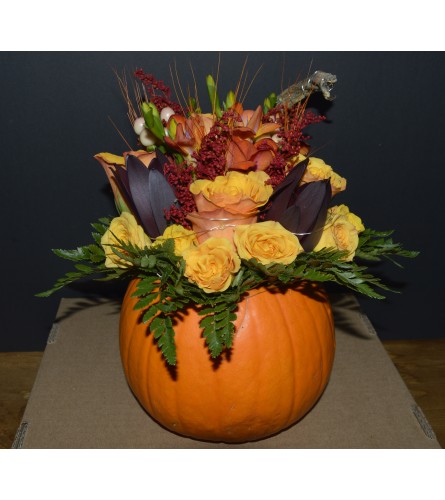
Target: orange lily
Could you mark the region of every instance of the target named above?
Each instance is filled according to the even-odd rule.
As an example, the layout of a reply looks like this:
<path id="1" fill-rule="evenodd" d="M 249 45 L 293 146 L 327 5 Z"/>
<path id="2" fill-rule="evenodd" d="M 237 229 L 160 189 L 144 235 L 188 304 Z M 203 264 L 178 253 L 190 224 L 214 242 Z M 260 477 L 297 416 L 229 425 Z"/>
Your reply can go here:
<path id="1" fill-rule="evenodd" d="M 197 114 L 193 113 L 187 118 L 181 115 L 174 115 L 170 117 L 167 127 L 170 133 L 173 137 L 165 136 L 165 142 L 171 147 L 179 151 L 185 156 L 190 157 L 194 151 L 198 151 L 200 147 L 202 140 L 209 132 L 214 123 L 214 117 L 210 114 Z"/>
<path id="2" fill-rule="evenodd" d="M 255 111 L 251 110 L 243 110 L 241 103 L 236 103 L 234 108 L 240 116 L 241 121 L 235 123 L 234 134 L 246 138 L 251 137 L 255 140 L 266 134 L 274 133 L 280 126 L 278 123 L 262 123 L 263 112 L 261 106 L 258 106 Z"/>
<path id="3" fill-rule="evenodd" d="M 277 147 L 276 143 L 271 139 L 268 138 L 252 143 L 248 140 L 239 138 L 235 134 L 229 144 L 226 156 L 226 160 L 227 170 L 245 170 L 254 169 L 263 171 L 267 169 L 274 157 Z"/>

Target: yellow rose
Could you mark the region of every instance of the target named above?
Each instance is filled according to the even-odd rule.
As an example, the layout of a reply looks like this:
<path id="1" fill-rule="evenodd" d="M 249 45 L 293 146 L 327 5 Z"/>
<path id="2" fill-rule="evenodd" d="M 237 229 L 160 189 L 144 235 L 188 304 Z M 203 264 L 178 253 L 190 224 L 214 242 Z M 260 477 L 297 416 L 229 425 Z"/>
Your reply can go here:
<path id="1" fill-rule="evenodd" d="M 213 181 L 201 179 L 194 182 L 190 185 L 190 190 L 194 197 L 198 212 L 203 212 L 212 211 L 218 208 L 222 208 L 233 214 L 243 214 L 248 215 L 256 212 L 258 208 L 265 205 L 268 201 L 273 192 L 272 186 L 265 183 L 269 180 L 269 176 L 263 171 L 254 171 L 247 174 L 235 171 L 231 171 L 223 176 L 217 176 Z"/>
<path id="2" fill-rule="evenodd" d="M 324 248 L 331 248 L 348 251 L 348 255 L 342 260 L 349 261 L 353 260 L 359 241 L 358 233 L 365 229 L 360 218 L 350 212 L 346 205 L 341 205 L 328 209 L 327 221 L 320 240 L 313 251 L 318 251 Z"/>
<path id="3" fill-rule="evenodd" d="M 309 157 L 309 162 L 301 183 L 305 183 L 322 180 L 329 179 L 331 184 L 332 194 L 334 195 L 346 189 L 346 179 L 340 176 L 340 175 L 333 171 L 332 167 L 328 165 L 321 159 L 313 157 Z M 296 163 L 300 162 L 306 159 L 306 156 L 300 154 L 296 159 Z"/>
<path id="4" fill-rule="evenodd" d="M 184 274 L 188 279 L 196 284 L 207 293 L 217 292 L 226 290 L 231 284 L 234 274 L 240 269 L 241 262 L 228 239 L 213 237 L 208 239 L 203 243 L 196 247 L 191 247 L 185 251 L 183 256 L 186 263 Z"/>
<path id="5" fill-rule="evenodd" d="M 280 224 L 274 221 L 265 221 L 260 223 L 245 225 L 240 225 L 235 228 L 234 237 L 234 242 L 240 257 L 247 260 L 251 258 L 256 258 L 261 264 L 279 263 L 287 265 L 294 261 L 298 254 L 304 251 L 297 237 L 286 229 Z"/>
<path id="6" fill-rule="evenodd" d="M 334 217 L 337 215 L 344 215 L 347 217 L 348 221 L 352 223 L 356 228 L 359 233 L 365 230 L 365 228 L 362 222 L 361 218 L 349 211 L 349 209 L 346 205 L 342 204 L 337 206 L 331 207 L 328 212 L 328 221 L 330 217 Z"/>
<path id="7" fill-rule="evenodd" d="M 105 266 L 110 268 L 119 267 L 127 267 L 131 265 L 130 263 L 117 255 L 111 250 L 114 245 L 119 252 L 126 253 L 119 248 L 120 245 L 117 239 L 127 243 L 130 243 L 139 248 L 149 247 L 151 244 L 149 237 L 145 234 L 143 228 L 137 224 L 135 217 L 131 214 L 127 212 L 123 212 L 119 217 L 114 218 L 111 222 L 109 227 L 100 240 L 106 255 Z"/>
<path id="8" fill-rule="evenodd" d="M 184 251 L 193 246 L 197 246 L 198 242 L 196 235 L 193 231 L 187 229 L 180 225 L 174 224 L 167 227 L 164 232 L 161 236 L 157 237 L 153 243 L 153 246 L 157 246 L 162 243 L 169 239 L 173 239 L 175 248 L 175 254 L 179 256 L 183 255 Z"/>

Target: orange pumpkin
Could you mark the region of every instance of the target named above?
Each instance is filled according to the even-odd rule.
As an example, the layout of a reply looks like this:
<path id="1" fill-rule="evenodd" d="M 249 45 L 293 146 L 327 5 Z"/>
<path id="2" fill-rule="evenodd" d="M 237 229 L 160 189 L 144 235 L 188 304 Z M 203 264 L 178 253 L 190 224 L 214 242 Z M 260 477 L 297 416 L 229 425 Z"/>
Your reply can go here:
<path id="1" fill-rule="evenodd" d="M 238 307 L 234 341 L 231 350 L 216 359 L 211 359 L 198 323 L 202 319 L 193 307 L 180 317 L 174 326 L 177 351 L 177 363 L 175 367 L 168 367 L 147 326 L 140 322 L 141 312 L 133 309 L 137 299 L 130 297 L 136 288 L 137 281 L 132 281 L 122 304 L 120 327 L 120 345 L 123 367 L 129 384 L 137 399 L 152 417 L 165 427 L 179 434 L 203 440 L 227 442 L 246 442 L 272 435 L 296 422 L 310 410 L 322 393 L 328 381 L 333 362 L 335 346 L 334 327 L 330 305 L 324 293 L 316 286 L 308 286 L 310 294 L 290 289 L 283 293 L 273 293 L 263 288 L 251 291 Z"/>

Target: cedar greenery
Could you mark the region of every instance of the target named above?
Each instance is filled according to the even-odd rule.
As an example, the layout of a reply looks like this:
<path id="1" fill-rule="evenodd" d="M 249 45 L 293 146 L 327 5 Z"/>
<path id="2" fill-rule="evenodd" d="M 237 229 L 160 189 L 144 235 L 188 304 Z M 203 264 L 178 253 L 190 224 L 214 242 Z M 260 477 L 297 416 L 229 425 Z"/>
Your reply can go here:
<path id="1" fill-rule="evenodd" d="M 129 264 L 127 268 L 110 268 L 105 266 L 105 254 L 100 242 L 110 223 L 110 219 L 104 217 L 92 225 L 94 243 L 71 250 L 54 249 L 54 253 L 58 256 L 75 262 L 75 271 L 69 272 L 55 283 L 54 287 L 37 295 L 45 298 L 73 281 L 99 274 L 96 279 L 103 281 L 115 279 L 139 279 L 134 295 L 138 300 L 136 309 L 141 310 L 141 321 L 147 323 L 169 365 L 176 365 L 176 353 L 174 337 L 174 324 L 177 317 L 188 307 L 197 307 L 202 319 L 200 323 L 206 343 L 213 358 L 218 357 L 224 349 L 232 346 L 237 306 L 243 295 L 250 290 L 263 286 L 274 288 L 297 286 L 305 281 L 320 282 L 333 282 L 370 297 L 380 299 L 385 298 L 375 289 L 390 290 L 379 278 L 368 273 L 366 265 L 360 265 L 353 261 L 344 261 L 347 252 L 328 248 L 318 251 L 303 252 L 289 265 L 275 264 L 263 265 L 255 259 L 243 260 L 241 267 L 228 290 L 216 293 L 206 293 L 184 276 L 185 261 L 174 253 L 174 242 L 171 238 L 162 243 L 142 249 L 116 238 L 118 245 L 111 247 L 114 253 Z M 394 262 L 394 256 L 413 258 L 419 253 L 406 250 L 390 238 L 392 231 L 382 232 L 367 229 L 360 234 L 356 258 L 372 262 L 387 258 Z"/>

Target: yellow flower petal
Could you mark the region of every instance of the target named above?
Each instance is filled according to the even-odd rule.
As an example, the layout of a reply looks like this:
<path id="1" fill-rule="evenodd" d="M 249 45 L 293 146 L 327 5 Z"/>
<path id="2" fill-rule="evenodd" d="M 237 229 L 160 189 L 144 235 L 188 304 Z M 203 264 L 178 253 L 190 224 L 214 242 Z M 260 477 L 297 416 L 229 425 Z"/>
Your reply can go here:
<path id="1" fill-rule="evenodd" d="M 123 165 L 124 166 L 125 165 L 125 161 L 124 157 L 104 152 L 106 153 L 99 153 L 95 155 L 96 157 L 100 158 L 109 164 Z"/>

